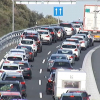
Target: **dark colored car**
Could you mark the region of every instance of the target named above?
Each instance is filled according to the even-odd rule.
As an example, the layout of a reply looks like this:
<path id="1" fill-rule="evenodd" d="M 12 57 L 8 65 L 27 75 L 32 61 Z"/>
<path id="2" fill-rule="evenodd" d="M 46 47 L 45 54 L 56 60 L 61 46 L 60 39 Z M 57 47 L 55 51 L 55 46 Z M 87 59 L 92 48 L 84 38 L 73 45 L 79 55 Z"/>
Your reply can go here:
<path id="1" fill-rule="evenodd" d="M 40 34 L 39 36 L 35 35 L 26 35 L 25 38 L 28 39 L 34 39 L 36 41 L 37 45 L 38 49 L 37 47 L 39 53 L 42 52 L 42 43 L 40 38 Z"/>
<path id="2" fill-rule="evenodd" d="M 41 29 L 45 30 L 49 30 L 52 36 L 52 40 L 53 42 L 57 42 L 57 33 L 53 27 L 41 27 Z"/>
<path id="3" fill-rule="evenodd" d="M 49 94 L 53 94 L 53 85 L 55 77 L 55 72 L 52 72 L 50 75 L 50 76 L 47 81 L 46 86 L 46 94 L 48 95 Z"/>
<path id="4" fill-rule="evenodd" d="M 23 90 L 22 86 L 19 81 L 0 81 L 0 92 L 8 92 L 6 91 L 11 92 L 20 92 L 22 96 L 22 98 L 26 98 L 27 94 L 26 96 L 26 90 Z"/>
<path id="5" fill-rule="evenodd" d="M 73 69 L 73 68 L 68 60 L 62 59 L 56 59 L 53 64 L 51 68 L 51 71 L 50 72 L 56 71 L 55 70 L 60 68 L 69 69 Z"/>
<path id="6" fill-rule="evenodd" d="M 14 63 L 20 64 L 19 65 L 20 69 L 21 68 L 23 76 L 26 77 L 28 77 L 30 80 L 32 77 L 32 68 L 31 70 L 32 64 L 31 67 L 27 61 L 15 61 Z"/>
<path id="7" fill-rule="evenodd" d="M 34 61 L 34 52 L 31 46 L 21 45 L 19 45 L 15 48 L 18 49 L 24 49 L 26 52 L 26 56 L 28 52 L 28 55 L 29 53 L 28 60 Z"/>
<path id="8" fill-rule="evenodd" d="M 66 36 L 67 34 L 64 28 L 65 27 L 60 26 L 63 33 L 63 38 L 66 39 Z"/>
<path id="9" fill-rule="evenodd" d="M 2 81 L 19 81 L 20 83 L 21 85 L 22 83 L 22 87 L 25 91 L 26 88 L 26 85 L 23 75 L 19 73 L 3 73 L 2 77 Z"/>

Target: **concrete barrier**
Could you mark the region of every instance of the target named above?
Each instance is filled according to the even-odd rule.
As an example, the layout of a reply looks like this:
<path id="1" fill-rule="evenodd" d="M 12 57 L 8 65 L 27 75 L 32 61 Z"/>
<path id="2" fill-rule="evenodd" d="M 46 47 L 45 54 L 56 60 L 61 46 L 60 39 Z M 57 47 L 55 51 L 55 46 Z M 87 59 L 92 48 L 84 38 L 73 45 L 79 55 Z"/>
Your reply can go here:
<path id="1" fill-rule="evenodd" d="M 87 53 L 83 61 L 82 70 L 84 70 L 87 74 L 86 88 L 86 91 L 91 95 L 90 99 L 93 100 L 100 100 L 100 96 L 97 86 L 94 75 L 93 71 L 92 66 L 91 58 L 93 53 L 96 49 L 100 48 L 100 46 L 98 46 L 94 48 Z"/>

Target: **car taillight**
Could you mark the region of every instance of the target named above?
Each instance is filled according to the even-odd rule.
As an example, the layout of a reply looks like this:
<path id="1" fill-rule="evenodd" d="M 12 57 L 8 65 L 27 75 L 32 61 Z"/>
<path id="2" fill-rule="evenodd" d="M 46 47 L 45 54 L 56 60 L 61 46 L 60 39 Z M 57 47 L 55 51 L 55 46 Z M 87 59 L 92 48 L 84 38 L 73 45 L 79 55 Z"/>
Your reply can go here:
<path id="1" fill-rule="evenodd" d="M 90 38 L 90 35 L 88 35 L 88 38 Z"/>
<path id="2" fill-rule="evenodd" d="M 63 47 L 59 48 L 62 49 L 62 48 Z"/>
<path id="3" fill-rule="evenodd" d="M 53 67 L 51 69 L 53 70 L 58 69 Z"/>
<path id="4" fill-rule="evenodd" d="M 51 32 L 51 34 L 54 34 L 54 32 Z"/>
<path id="5" fill-rule="evenodd" d="M 69 57 L 72 58 L 73 58 L 73 56 Z"/>
<path id="6" fill-rule="evenodd" d="M 71 28 L 72 32 L 74 30 L 72 26 Z"/>
<path id="7" fill-rule="evenodd" d="M 0 69 L 0 73 L 3 73 L 5 71 L 1 71 Z"/>
<path id="8" fill-rule="evenodd" d="M 20 73 L 22 72 L 20 71 L 16 71 Z"/>
<path id="9" fill-rule="evenodd" d="M 30 70 L 30 68 L 25 68 L 25 70 Z"/>
<path id="10" fill-rule="evenodd" d="M 50 80 L 49 78 L 48 82 L 52 82 L 51 78 Z"/>
<path id="11" fill-rule="evenodd" d="M 23 35 L 20 36 L 23 37 Z"/>
<path id="12" fill-rule="evenodd" d="M 20 43 L 19 45 L 21 45 Z"/>
<path id="13" fill-rule="evenodd" d="M 73 50 L 76 51 L 77 51 L 77 49 Z"/>
<path id="14" fill-rule="evenodd" d="M 35 44 L 32 46 L 37 46 Z"/>
<path id="15" fill-rule="evenodd" d="M 40 43 L 39 39 L 37 42 Z"/>
<path id="16" fill-rule="evenodd" d="M 49 35 L 45 37 L 51 37 Z"/>
<path id="17" fill-rule="evenodd" d="M 81 43 L 85 43 L 83 40 Z"/>
<path id="18" fill-rule="evenodd" d="M 62 33 L 60 32 L 59 30 L 58 34 Z"/>
<path id="19" fill-rule="evenodd" d="M 21 82 L 22 85 L 26 84 L 24 83 L 26 82 Z"/>
<path id="20" fill-rule="evenodd" d="M 78 29 L 81 30 L 81 28 Z"/>
<path id="21" fill-rule="evenodd" d="M 33 52 L 28 53 L 31 55 L 32 53 Z"/>

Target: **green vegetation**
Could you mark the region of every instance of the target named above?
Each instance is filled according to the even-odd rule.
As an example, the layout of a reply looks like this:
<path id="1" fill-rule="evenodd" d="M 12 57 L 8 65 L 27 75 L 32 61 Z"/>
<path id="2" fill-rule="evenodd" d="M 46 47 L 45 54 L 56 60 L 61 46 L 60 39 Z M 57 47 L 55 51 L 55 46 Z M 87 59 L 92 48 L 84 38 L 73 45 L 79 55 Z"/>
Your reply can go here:
<path id="1" fill-rule="evenodd" d="M 16 4 L 18 5 L 15 4 L 15 10 L 14 8 L 15 16 L 15 31 L 27 28 L 32 27 L 36 25 L 36 21 L 37 23 L 37 25 L 57 24 L 57 19 L 51 16 L 52 15 L 47 15 L 45 18 L 44 15 L 42 13 L 38 13 L 35 11 L 30 11 L 27 7 L 26 5 L 20 5 Z M 12 0 L 0 0 L 0 36 L 4 36 L 3 35 L 8 33 L 12 31 Z"/>

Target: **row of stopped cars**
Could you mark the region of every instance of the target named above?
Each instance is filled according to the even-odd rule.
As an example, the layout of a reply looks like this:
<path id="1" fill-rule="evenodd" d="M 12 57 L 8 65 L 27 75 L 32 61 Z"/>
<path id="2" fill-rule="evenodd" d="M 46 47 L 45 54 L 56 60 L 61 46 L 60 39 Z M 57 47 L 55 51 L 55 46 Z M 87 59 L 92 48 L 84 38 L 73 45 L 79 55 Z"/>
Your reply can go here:
<path id="1" fill-rule="evenodd" d="M 66 38 L 65 42 L 64 40 L 61 46 L 57 51 L 56 53 L 52 54 L 48 60 L 47 67 L 47 71 L 50 72 L 50 76 L 49 77 L 45 76 L 46 79 L 47 77 L 46 90 L 46 94 L 49 95 L 51 94 L 54 100 L 90 100 L 90 96 L 86 91 L 86 73 L 80 69 L 78 70 L 74 70 L 73 66 L 75 63 L 76 60 L 77 62 L 80 58 L 82 52 L 80 51 L 83 51 L 94 45 L 94 39 L 90 32 L 81 30 L 79 32 L 74 35 L 73 34 L 70 38 Z"/>

